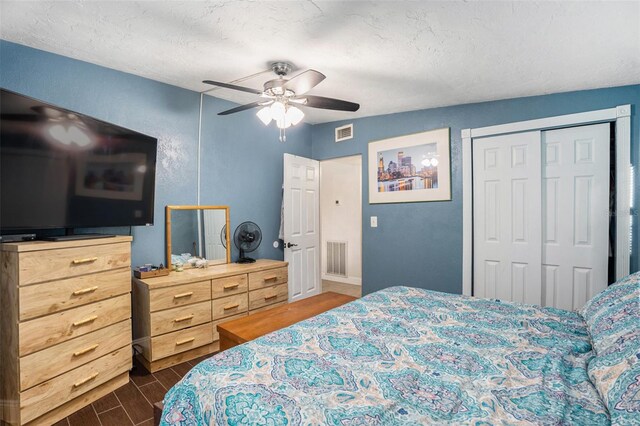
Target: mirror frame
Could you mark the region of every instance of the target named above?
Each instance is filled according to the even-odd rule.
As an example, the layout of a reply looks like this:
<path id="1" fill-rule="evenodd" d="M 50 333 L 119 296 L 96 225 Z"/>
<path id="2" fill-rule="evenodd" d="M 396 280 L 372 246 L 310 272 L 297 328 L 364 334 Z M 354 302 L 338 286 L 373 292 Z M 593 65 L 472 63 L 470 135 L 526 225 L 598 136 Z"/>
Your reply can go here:
<path id="1" fill-rule="evenodd" d="M 226 264 L 231 263 L 230 229 L 230 217 L 229 206 L 222 205 L 220 206 L 210 206 L 188 205 L 168 205 L 165 207 L 166 229 L 166 257 L 167 267 L 170 271 L 172 270 L 171 255 L 171 212 L 174 210 L 225 210 L 226 230 Z"/>

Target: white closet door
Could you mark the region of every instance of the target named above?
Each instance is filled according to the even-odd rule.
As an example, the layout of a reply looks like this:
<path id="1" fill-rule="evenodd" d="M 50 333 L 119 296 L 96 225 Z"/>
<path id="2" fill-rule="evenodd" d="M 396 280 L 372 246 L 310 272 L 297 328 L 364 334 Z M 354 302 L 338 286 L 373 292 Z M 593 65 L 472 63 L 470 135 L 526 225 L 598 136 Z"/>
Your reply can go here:
<path id="1" fill-rule="evenodd" d="M 587 300 L 607 286 L 608 262 L 610 136 L 609 123 L 542 132 L 543 150 L 543 182 L 542 186 L 543 214 L 543 248 L 542 253 L 543 273 L 543 304 L 569 310 L 581 308 Z"/>
<path id="2" fill-rule="evenodd" d="M 541 137 L 539 131 L 483 138 L 473 140 L 474 254 L 474 296 L 537 304 L 541 304 L 541 234 Z"/>

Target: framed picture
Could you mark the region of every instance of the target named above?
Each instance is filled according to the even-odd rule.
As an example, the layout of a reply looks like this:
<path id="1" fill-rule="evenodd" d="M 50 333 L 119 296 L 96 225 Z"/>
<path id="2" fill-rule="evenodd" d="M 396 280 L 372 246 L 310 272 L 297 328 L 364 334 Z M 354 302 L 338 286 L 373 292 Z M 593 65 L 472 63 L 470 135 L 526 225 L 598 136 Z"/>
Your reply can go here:
<path id="1" fill-rule="evenodd" d="M 441 201 L 451 200 L 450 132 L 449 128 L 444 128 L 429 131 L 370 142 L 368 152 L 369 192 L 369 203 L 391 203 Z"/>

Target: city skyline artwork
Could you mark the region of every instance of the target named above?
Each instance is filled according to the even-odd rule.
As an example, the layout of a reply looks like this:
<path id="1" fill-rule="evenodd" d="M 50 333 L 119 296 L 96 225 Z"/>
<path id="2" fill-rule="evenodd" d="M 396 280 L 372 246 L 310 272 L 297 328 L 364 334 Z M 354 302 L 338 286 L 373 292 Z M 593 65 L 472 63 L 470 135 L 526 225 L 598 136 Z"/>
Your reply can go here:
<path id="1" fill-rule="evenodd" d="M 439 156 L 436 143 L 427 143 L 419 145 L 391 149 L 378 152 L 378 163 L 377 186 L 378 192 L 386 192 L 438 189 L 438 174 Z"/>

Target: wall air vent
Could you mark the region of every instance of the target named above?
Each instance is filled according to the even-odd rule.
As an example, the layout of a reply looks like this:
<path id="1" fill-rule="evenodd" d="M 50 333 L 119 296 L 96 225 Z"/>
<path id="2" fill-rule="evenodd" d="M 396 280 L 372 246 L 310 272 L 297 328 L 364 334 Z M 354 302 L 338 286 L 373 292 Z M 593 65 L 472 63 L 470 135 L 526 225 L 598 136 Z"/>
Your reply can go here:
<path id="1" fill-rule="evenodd" d="M 326 273 L 330 275 L 335 275 L 345 277 L 347 277 L 347 243 L 340 241 L 327 241 L 327 264 L 326 262 L 327 268 Z"/>
<path id="2" fill-rule="evenodd" d="M 335 128 L 335 142 L 341 142 L 353 138 L 353 124 L 349 124 L 347 125 Z"/>

